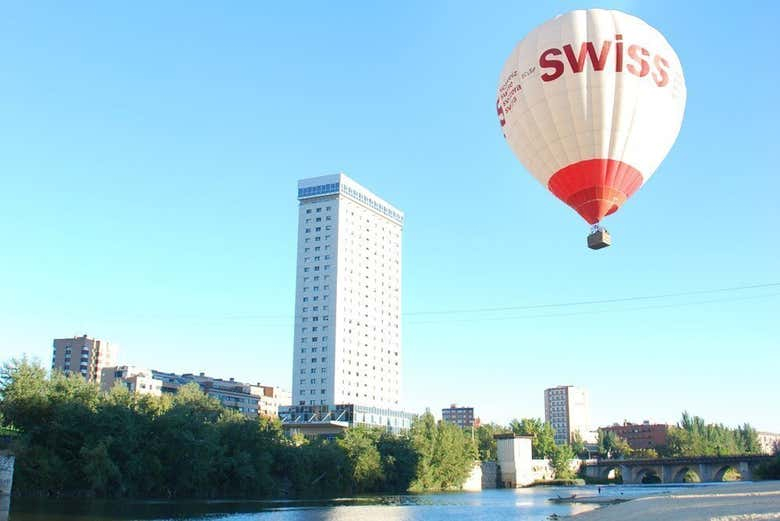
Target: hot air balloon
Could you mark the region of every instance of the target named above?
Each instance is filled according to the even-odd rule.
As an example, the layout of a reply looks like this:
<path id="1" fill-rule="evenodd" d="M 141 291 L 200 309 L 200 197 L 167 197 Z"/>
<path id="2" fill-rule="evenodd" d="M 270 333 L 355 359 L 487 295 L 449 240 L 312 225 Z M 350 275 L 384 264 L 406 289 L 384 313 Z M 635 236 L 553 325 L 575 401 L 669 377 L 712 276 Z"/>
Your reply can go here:
<path id="1" fill-rule="evenodd" d="M 638 18 L 619 11 L 594 9 L 574 11 L 558 16 L 536 28 L 517 44 L 502 70 L 497 91 L 497 113 L 506 141 L 525 168 L 557 197 L 579 213 L 593 227 L 587 241 L 590 248 L 598 249 L 610 245 L 610 235 L 600 224 L 604 217 L 617 211 L 654 173 L 670 149 L 680 131 L 686 100 L 686 89 L 681 64 L 675 52 L 660 32 Z"/>

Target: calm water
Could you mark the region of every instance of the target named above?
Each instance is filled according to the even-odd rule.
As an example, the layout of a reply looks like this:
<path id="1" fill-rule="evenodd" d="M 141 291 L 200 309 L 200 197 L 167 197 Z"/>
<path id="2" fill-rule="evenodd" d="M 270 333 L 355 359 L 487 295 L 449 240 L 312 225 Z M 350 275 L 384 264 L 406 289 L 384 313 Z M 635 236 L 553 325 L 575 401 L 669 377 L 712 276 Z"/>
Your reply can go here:
<path id="1" fill-rule="evenodd" d="M 547 519 L 550 514 L 569 515 L 593 509 L 593 505 L 564 504 L 558 505 L 546 501 L 549 497 L 566 496 L 575 493 L 579 496 L 599 494 L 596 486 L 574 487 L 541 487 L 511 490 L 490 490 L 474 492 L 365 497 L 318 501 L 139 501 L 133 502 L 65 500 L 25 500 L 16 498 L 12 502 L 10 521 L 102 521 L 125 520 L 200 520 L 255 521 L 355 521 L 359 520 L 400 521 L 441 521 L 455 519 L 494 521 L 510 519 L 534 521 Z M 648 487 L 611 486 L 602 488 L 602 495 L 629 496 L 648 493 L 661 494 L 670 492 L 670 486 Z"/>

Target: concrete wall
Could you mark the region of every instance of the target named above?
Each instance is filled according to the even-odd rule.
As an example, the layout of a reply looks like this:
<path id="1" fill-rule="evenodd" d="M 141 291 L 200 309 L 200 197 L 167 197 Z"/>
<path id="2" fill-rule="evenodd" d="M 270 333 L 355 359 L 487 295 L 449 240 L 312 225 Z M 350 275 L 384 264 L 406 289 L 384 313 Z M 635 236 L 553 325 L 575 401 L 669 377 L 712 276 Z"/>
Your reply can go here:
<path id="1" fill-rule="evenodd" d="M 554 471 L 548 459 L 532 459 L 532 437 L 507 435 L 496 439 L 499 471 L 499 487 L 514 488 L 526 486 L 538 481 L 542 481 L 554 479 Z M 574 459 L 569 463 L 573 471 L 579 470 L 580 460 Z"/>
<path id="2" fill-rule="evenodd" d="M 500 475 L 500 470 L 497 462 L 492 461 L 481 462 L 482 476 L 482 489 L 494 489 L 498 487 Z"/>
<path id="3" fill-rule="evenodd" d="M 0 451 L 0 521 L 7 521 L 9 517 L 10 505 L 10 496 L 12 487 L 14 464 L 15 459 L 13 455 L 9 453 Z"/>

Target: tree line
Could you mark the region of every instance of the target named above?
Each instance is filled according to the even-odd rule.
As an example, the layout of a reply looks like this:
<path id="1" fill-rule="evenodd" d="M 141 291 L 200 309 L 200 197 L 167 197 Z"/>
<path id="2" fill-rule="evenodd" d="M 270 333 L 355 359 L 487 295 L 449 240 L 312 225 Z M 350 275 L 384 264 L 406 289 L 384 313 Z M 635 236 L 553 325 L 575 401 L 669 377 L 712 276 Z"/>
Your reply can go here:
<path id="1" fill-rule="evenodd" d="M 596 445 L 588 448 L 579 432 L 575 432 L 569 445 L 555 445 L 554 438 L 555 433 L 551 425 L 539 419 L 527 418 L 513 420 L 507 425 L 500 425 L 493 423 L 481 425 L 476 431 L 480 460 L 487 461 L 496 459 L 496 443 L 494 438 L 496 434 L 509 433 L 534 436 L 532 447 L 534 458 L 548 458 L 556 469 L 561 469 L 561 478 L 567 477 L 562 462 L 568 458 L 578 457 L 583 459 L 593 457 L 608 459 L 640 459 L 664 457 L 704 456 L 727 455 L 760 454 L 761 448 L 756 429 L 746 423 L 735 428 L 730 428 L 721 424 L 708 424 L 700 417 L 683 412 L 681 421 L 668 429 L 666 444 L 655 447 L 635 449 L 624 439 L 611 430 L 599 429 Z"/>
<path id="2" fill-rule="evenodd" d="M 24 359 L 6 363 L 0 371 L 0 425 L 16 435 L 6 436 L 16 457 L 14 493 L 19 495 L 154 498 L 216 498 L 323 497 L 354 494 L 456 489 L 462 485 L 478 458 L 477 447 L 471 436 L 452 424 L 437 421 L 428 413 L 417 419 L 408 432 L 397 436 L 377 429 L 353 427 L 334 439 L 307 439 L 300 436 L 286 437 L 278 420 L 265 418 L 250 419 L 221 405 L 218 400 L 204 394 L 195 383 L 181 387 L 176 395 L 151 396 L 135 394 L 118 385 L 106 394 L 80 376 L 55 372 L 49 377 L 39 364 Z"/>

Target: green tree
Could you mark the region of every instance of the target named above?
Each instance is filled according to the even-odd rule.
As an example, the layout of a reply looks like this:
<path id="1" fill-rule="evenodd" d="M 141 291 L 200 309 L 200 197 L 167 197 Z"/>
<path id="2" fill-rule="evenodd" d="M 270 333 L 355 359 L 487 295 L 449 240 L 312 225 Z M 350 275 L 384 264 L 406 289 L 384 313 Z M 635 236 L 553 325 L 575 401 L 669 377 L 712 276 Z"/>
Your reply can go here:
<path id="1" fill-rule="evenodd" d="M 431 413 L 425 413 L 413 423 L 410 433 L 411 445 L 418 456 L 415 476 L 410 485 L 410 490 L 443 490 L 459 488 L 468 476 L 477 460 L 478 454 L 476 442 L 460 428 L 447 422 L 436 423 Z"/>
<path id="2" fill-rule="evenodd" d="M 707 424 L 703 418 L 691 415 L 686 411 L 682 413 L 681 421 L 675 426 L 670 428 L 667 437 L 666 453 L 670 456 L 698 456 L 731 455 L 760 453 L 760 446 L 758 439 L 757 432 L 748 424 L 732 429 L 720 424 Z"/>
<path id="3" fill-rule="evenodd" d="M 136 395 L 120 385 L 105 393 L 79 376 L 54 372 L 49 378 L 38 362 L 25 359 L 8 361 L 0 370 L 0 416 L 3 426 L 14 431 L 13 449 L 17 456 L 13 488 L 20 494 L 69 496 L 195 498 L 215 497 L 333 496 L 363 492 L 401 492 L 409 489 L 422 490 L 458 489 L 466 479 L 478 456 L 476 441 L 452 424 L 436 424 L 431 415 L 421 417 L 407 434 L 398 435 L 359 427 L 346 432 L 337 440 L 284 437 L 279 420 L 249 419 L 204 394 L 196 384 L 182 386 L 175 396 Z"/>
<path id="4" fill-rule="evenodd" d="M 0 410 L 6 423 L 23 430 L 37 427 L 40 422 L 48 421 L 49 409 L 49 383 L 46 377 L 46 372 L 39 362 L 24 357 L 5 362 L 0 369 Z"/>
<path id="5" fill-rule="evenodd" d="M 410 437 L 406 434 L 396 435 L 384 431 L 379 438 L 377 446 L 381 456 L 385 486 L 384 490 L 390 492 L 403 492 L 408 490 L 415 475 L 415 470 L 417 466 L 417 455 L 412 446 Z"/>
<path id="6" fill-rule="evenodd" d="M 489 424 L 481 424 L 476 430 L 476 438 L 479 454 L 479 459 L 482 461 L 497 461 L 497 444 L 494 435 L 509 432 L 508 428 L 492 423 Z"/>
<path id="7" fill-rule="evenodd" d="M 614 459 L 621 459 L 630 457 L 632 450 L 628 442 L 610 430 L 599 429 L 598 434 L 598 439 L 597 444 L 599 453 L 602 457 Z"/>
<path id="8" fill-rule="evenodd" d="M 583 458 L 588 456 L 588 452 L 584 441 L 579 431 L 575 431 L 572 437 L 571 447 L 573 452 L 577 456 Z"/>
<path id="9" fill-rule="evenodd" d="M 529 418 L 524 418 L 520 420 L 515 419 L 510 422 L 510 428 L 513 433 L 518 435 L 533 436 L 532 445 L 533 458 L 546 458 L 551 457 L 555 448 L 554 431 L 551 425 L 539 419 Z"/>
<path id="10" fill-rule="evenodd" d="M 643 449 L 635 449 L 631 451 L 630 456 L 633 459 L 655 459 L 659 457 L 658 453 L 655 449 L 651 448 L 647 448 Z"/>
<path id="11" fill-rule="evenodd" d="M 118 467 L 109 454 L 107 446 L 111 441 L 110 438 L 81 448 L 79 454 L 82 460 L 82 470 L 91 493 L 97 495 L 107 495 L 112 489 L 120 484 L 121 473 Z"/>
<path id="12" fill-rule="evenodd" d="M 550 463 L 553 469 L 554 473 L 556 479 L 571 479 L 575 477 L 576 473 L 571 469 L 570 462 L 575 458 L 575 454 L 570 446 L 565 444 L 554 446 L 550 459 Z"/>
<path id="13" fill-rule="evenodd" d="M 380 490 L 384 480 L 384 472 L 381 455 L 377 447 L 380 432 L 359 426 L 347 430 L 339 439 L 337 443 L 344 452 L 351 467 L 352 482 L 355 492 L 360 493 Z"/>

